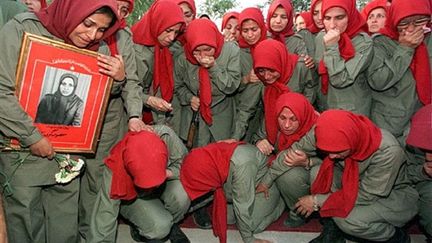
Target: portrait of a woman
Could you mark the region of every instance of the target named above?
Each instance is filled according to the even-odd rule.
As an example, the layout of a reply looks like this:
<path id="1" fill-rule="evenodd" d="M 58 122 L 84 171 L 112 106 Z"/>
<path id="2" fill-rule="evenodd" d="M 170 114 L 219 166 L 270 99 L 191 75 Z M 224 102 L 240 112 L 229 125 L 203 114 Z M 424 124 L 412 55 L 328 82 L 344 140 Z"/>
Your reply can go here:
<path id="1" fill-rule="evenodd" d="M 65 73 L 60 78 L 58 89 L 54 93 L 45 95 L 41 100 L 38 106 L 35 122 L 37 123 L 66 125 L 71 126 L 81 126 L 81 120 L 84 107 L 82 99 L 75 94 L 78 83 L 78 77 L 70 73 Z"/>

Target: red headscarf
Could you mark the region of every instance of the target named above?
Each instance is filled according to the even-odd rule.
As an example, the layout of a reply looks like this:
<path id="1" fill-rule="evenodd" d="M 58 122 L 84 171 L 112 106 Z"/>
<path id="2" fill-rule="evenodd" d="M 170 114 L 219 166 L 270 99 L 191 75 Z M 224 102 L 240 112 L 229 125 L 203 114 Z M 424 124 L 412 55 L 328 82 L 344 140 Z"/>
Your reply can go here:
<path id="1" fill-rule="evenodd" d="M 193 13 L 193 21 L 196 17 L 196 8 L 194 0 L 172 0 L 172 1 L 180 6 L 180 4 L 185 3 L 189 6 Z M 187 27 L 186 25 L 186 29 L 184 29 L 182 33 L 177 37 L 177 40 L 184 46 L 186 42 L 185 36 L 184 32 L 185 34 Z"/>
<path id="2" fill-rule="evenodd" d="M 314 110 L 314 108 L 307 99 L 306 97 L 298 93 L 291 92 L 280 95 L 276 102 L 276 112 L 277 116 L 281 113 L 284 108 L 290 109 L 296 117 L 299 123 L 299 126 L 295 133 L 291 135 L 286 135 L 282 132 L 280 132 L 277 144 L 278 146 L 278 151 L 284 150 L 290 147 L 293 143 L 298 141 L 308 132 L 309 132 L 319 116 L 319 113 Z M 268 140 L 273 144 L 275 144 L 277 136 L 270 137 L 268 133 L 267 136 Z M 273 126 L 278 126 L 278 122 L 276 118 Z"/>
<path id="3" fill-rule="evenodd" d="M 290 0 L 274 0 L 271 4 L 269 8 L 266 21 L 269 32 L 272 34 L 272 38 L 282 42 L 283 43 L 285 43 L 285 37 L 289 36 L 294 35 L 293 26 L 293 8 Z M 279 32 L 275 32 L 275 31 L 271 29 L 270 21 L 275 11 L 278 7 L 282 7 L 285 11 L 288 19 L 288 22 L 286 26 L 283 30 Z"/>
<path id="4" fill-rule="evenodd" d="M 115 56 L 119 54 L 119 52 L 117 46 L 117 42 L 116 33 L 112 34 L 114 35 L 109 36 L 106 40 L 112 56 Z M 129 4 L 129 8 L 128 9 L 129 13 L 132 13 L 133 11 L 134 4 L 134 0 L 120 0 L 126 2 L 130 3 Z M 125 19 L 124 18 L 120 20 L 120 28 L 118 29 L 123 29 L 127 27 L 127 23 Z"/>
<path id="5" fill-rule="evenodd" d="M 189 4 L 188 5 L 192 11 L 193 13 L 193 19 L 197 18 L 196 17 L 196 8 L 195 1 L 193 0 L 170 0 L 172 1 L 178 5 L 179 5 L 183 3 Z"/>
<path id="6" fill-rule="evenodd" d="M 149 10 L 145 14 L 139 22 L 132 27 L 133 37 L 133 41 L 138 44 L 149 46 L 154 46 L 154 58 L 153 81 L 153 90 L 155 94 L 160 86 L 161 95 L 163 99 L 169 102 L 172 100 L 174 89 L 173 66 L 173 57 L 168 47 L 161 46 L 157 38 L 162 33 L 167 29 L 175 25 L 180 24 L 184 25 L 183 13 L 179 6 L 174 2 L 167 0 L 161 0 L 153 3 Z"/>
<path id="7" fill-rule="evenodd" d="M 365 160 L 378 150 L 382 140 L 381 130 L 366 117 L 361 115 L 357 115 L 348 111 L 338 110 L 329 110 L 322 113 L 320 117 L 317 119 L 315 132 L 316 140 L 316 146 L 320 149 L 327 152 L 340 152 L 346 150 L 351 150 L 350 155 L 344 159 L 344 168 L 342 178 L 342 188 L 329 196 L 320 211 L 321 217 L 346 217 L 351 211 L 355 204 L 358 192 L 359 174 L 358 163 Z M 321 166 L 318 174 L 312 186 L 311 191 L 314 194 L 324 194 L 330 192 L 333 179 L 334 162 L 327 156 Z"/>
<path id="8" fill-rule="evenodd" d="M 160 185 L 165 181 L 168 156 L 168 151 L 165 144 L 154 132 L 143 131 L 139 132 L 128 132 L 123 139 L 113 147 L 109 155 L 105 160 L 105 164 L 112 172 L 112 179 L 110 195 L 111 199 L 132 200 L 137 196 L 135 186 L 142 188 L 152 188 Z"/>
<path id="9" fill-rule="evenodd" d="M 260 76 L 257 69 L 262 68 L 271 69 L 276 71 L 280 74 L 280 78 L 272 84 L 267 84 L 263 82 L 265 86 L 263 99 L 264 103 L 265 120 L 267 137 L 272 139 L 276 137 L 278 129 L 277 125 L 273 122 L 277 120 L 277 113 L 275 107 L 276 99 L 282 94 L 290 91 L 287 85 L 293 73 L 298 60 L 298 55 L 290 54 L 284 44 L 278 41 L 272 39 L 268 39 L 261 42 L 255 49 L 253 54 L 254 66 L 254 70 L 260 80 L 264 80 L 264 78 Z"/>
<path id="10" fill-rule="evenodd" d="M 312 23 L 309 25 L 307 27 L 311 33 L 315 34 L 319 32 L 320 30 L 321 32 L 321 29 L 317 27 L 314 20 L 313 19 L 313 14 L 316 4 L 322 1 L 323 0 L 312 0 L 310 10 L 310 14 L 312 19 Z"/>
<path id="11" fill-rule="evenodd" d="M 119 26 L 119 23 L 117 15 L 117 3 L 113 0 L 96 0 L 92 1 L 82 0 L 63 0 L 59 1 L 54 1 L 46 8 L 40 10 L 39 12 L 35 13 L 44 27 L 53 35 L 65 41 L 65 43 L 73 45 L 73 43 L 69 38 L 70 33 L 86 18 L 91 15 L 97 10 L 103 7 L 109 7 L 113 12 L 115 16 L 114 24 L 104 32 L 103 37 L 99 40 L 91 43 L 85 48 L 90 50 L 97 51 L 99 47 L 100 41 L 116 32 Z"/>
<path id="12" fill-rule="evenodd" d="M 46 8 L 48 6 L 46 0 L 39 0 L 41 5 L 41 9 Z"/>
<path id="13" fill-rule="evenodd" d="M 309 29 L 309 26 L 313 25 L 313 21 L 312 16 L 310 12 L 303 12 L 299 13 L 296 17 L 296 20 L 300 15 L 303 18 L 307 29 Z"/>
<path id="14" fill-rule="evenodd" d="M 339 42 L 338 41 L 340 55 L 346 62 L 355 56 L 355 50 L 353 45 L 351 39 L 356 36 L 359 32 L 366 31 L 366 23 L 356 8 L 355 0 L 325 0 L 322 4 L 322 17 L 324 18 L 326 11 L 334 7 L 339 7 L 344 9 L 347 15 L 348 19 L 348 24 L 347 28 L 344 33 L 341 34 Z M 321 81 L 322 83 L 321 90 L 323 94 L 327 94 L 328 90 L 329 80 L 327 69 L 323 60 L 321 60 L 319 64 L 319 71 L 318 71 L 321 76 Z"/>
<path id="15" fill-rule="evenodd" d="M 187 43 L 184 47 L 186 57 L 189 62 L 196 65 L 199 64 L 193 55 L 193 51 L 199 46 L 203 45 L 207 45 L 215 48 L 214 59 L 218 58 L 222 50 L 224 42 L 224 38 L 217 28 L 217 27 L 211 20 L 205 19 L 196 19 L 191 22 L 186 33 L 186 39 Z M 211 125 L 213 120 L 212 119 L 211 106 L 212 100 L 211 81 L 207 68 L 200 66 L 199 69 L 199 87 L 200 109 L 200 113 L 206 123 Z"/>
<path id="16" fill-rule="evenodd" d="M 224 14 L 222 21 L 221 30 L 222 31 L 224 30 L 226 26 L 228 21 L 232 18 L 239 20 L 239 13 L 234 11 L 230 12 L 226 12 L 228 13 Z"/>
<path id="17" fill-rule="evenodd" d="M 221 142 L 219 143 L 214 143 L 200 148 L 194 149 L 184 158 L 180 173 L 180 179 L 182 184 L 190 199 L 193 200 L 209 192 L 214 190 L 214 198 L 212 218 L 213 230 L 214 234 L 218 237 L 221 243 L 226 243 L 227 239 L 227 204 L 223 188 L 223 186 L 227 179 L 229 172 L 231 158 L 234 151 L 240 143 L 227 143 Z"/>
<path id="18" fill-rule="evenodd" d="M 267 29 L 265 25 L 264 18 L 260 9 L 255 7 L 251 7 L 243 10 L 239 15 L 239 25 L 241 30 L 244 22 L 248 20 L 252 20 L 256 22 L 261 31 L 261 36 L 259 40 L 253 45 L 249 45 L 244 39 L 242 35 L 243 34 L 240 34 L 239 39 L 239 46 L 242 48 L 249 48 L 251 49 L 251 53 L 253 53 L 254 48 L 262 41 L 266 39 L 267 31 Z"/>
<path id="19" fill-rule="evenodd" d="M 432 151 L 432 103 L 423 107 L 417 111 L 414 115 L 411 120 L 411 125 L 409 133 L 407 138 L 406 143 L 419 148 L 428 150 Z"/>
<path id="20" fill-rule="evenodd" d="M 415 2 L 404 0 L 394 0 L 389 9 L 385 26 L 380 32 L 392 39 L 398 41 L 399 35 L 397 28 L 398 23 L 404 18 L 414 15 L 424 15 L 431 16 L 431 4 L 429 0 L 416 0 Z M 431 85 L 431 73 L 429 59 L 429 53 L 427 47 L 423 41 L 416 49 L 410 65 L 410 68 L 416 82 L 416 88 L 419 99 L 425 105 L 431 103 L 431 94 L 432 90 Z"/>
<path id="21" fill-rule="evenodd" d="M 370 13 L 374 10 L 378 8 L 383 8 L 387 13 L 387 0 L 373 0 L 364 6 L 365 7 L 361 10 L 361 14 L 363 18 L 367 21 Z"/>

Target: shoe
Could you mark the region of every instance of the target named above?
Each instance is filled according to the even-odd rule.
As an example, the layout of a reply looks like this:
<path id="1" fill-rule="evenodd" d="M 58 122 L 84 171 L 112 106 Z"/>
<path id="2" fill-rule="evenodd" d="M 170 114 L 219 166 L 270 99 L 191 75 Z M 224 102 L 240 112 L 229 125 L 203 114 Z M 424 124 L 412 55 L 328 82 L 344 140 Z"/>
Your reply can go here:
<path id="1" fill-rule="evenodd" d="M 393 236 L 387 241 L 385 242 L 390 243 L 411 243 L 410 238 L 407 232 L 404 230 L 400 228 L 396 227 L 395 230 L 396 230 Z"/>
<path id="2" fill-rule="evenodd" d="M 306 223 L 305 219 L 304 219 L 300 217 L 289 217 L 284 221 L 284 225 L 290 228 L 296 228 L 302 226 Z"/>
<path id="3" fill-rule="evenodd" d="M 169 234 L 169 239 L 171 243 L 190 243 L 189 239 L 187 237 L 178 225 L 179 224 L 173 224 L 173 225 Z"/>
<path id="4" fill-rule="evenodd" d="M 310 243 L 345 243 L 345 239 L 342 232 L 331 218 L 322 218 L 323 229 L 320 235 L 309 242 Z"/>
<path id="5" fill-rule="evenodd" d="M 139 234 L 139 233 L 138 229 L 134 226 L 131 225 L 130 228 L 130 233 L 133 240 L 137 242 L 155 243 L 163 243 L 166 241 L 162 240 L 152 239 L 148 239 L 145 237 Z"/>
<path id="6" fill-rule="evenodd" d="M 211 229 L 212 227 L 212 225 L 210 217 L 207 211 L 207 207 L 202 207 L 193 212 L 192 217 L 193 215 L 193 221 L 195 224 L 197 226 L 202 229 Z"/>

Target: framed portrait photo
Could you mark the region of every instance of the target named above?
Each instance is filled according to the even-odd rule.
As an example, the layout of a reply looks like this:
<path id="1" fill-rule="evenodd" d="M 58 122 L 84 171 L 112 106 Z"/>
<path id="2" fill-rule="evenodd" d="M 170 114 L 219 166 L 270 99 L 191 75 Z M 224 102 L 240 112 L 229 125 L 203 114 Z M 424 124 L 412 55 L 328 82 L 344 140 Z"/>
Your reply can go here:
<path id="1" fill-rule="evenodd" d="M 105 113 L 113 79 L 100 73 L 97 63 L 98 53 L 32 34 L 25 33 L 23 40 L 17 69 L 16 94 L 22 107 L 33 120 L 35 125 L 47 139 L 48 138 L 57 152 L 78 153 L 95 153 L 96 147 Z M 14 145 L 18 145 L 16 140 Z"/>

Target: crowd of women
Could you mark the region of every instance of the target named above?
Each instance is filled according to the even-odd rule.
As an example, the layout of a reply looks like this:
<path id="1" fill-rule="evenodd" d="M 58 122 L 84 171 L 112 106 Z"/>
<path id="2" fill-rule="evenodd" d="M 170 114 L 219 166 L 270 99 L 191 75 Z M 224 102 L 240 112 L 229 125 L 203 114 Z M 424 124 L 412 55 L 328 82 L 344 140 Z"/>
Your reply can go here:
<path id="1" fill-rule="evenodd" d="M 431 15 L 432 2 L 428 0 L 371 0 L 360 13 L 354 0 L 312 0 L 308 11 L 296 14 L 290 0 L 273 0 L 266 13 L 254 7 L 224 14 L 221 30 L 208 18 L 196 18 L 195 0 L 156 0 L 131 29 L 124 20 L 133 10 L 134 0 L 53 0 L 48 7 L 45 1 L 25 0 L 30 10 L 23 13 L 17 2 L 4 0 L 0 5 L 0 50 L 0 133 L 4 141 L 13 137 L 32 152 L 0 152 L 0 180 L 3 188 L 12 188 L 11 193 L 2 195 L 3 207 L 0 212 L 0 242 L 115 242 L 119 216 L 130 226 L 132 239 L 145 242 L 190 242 L 178 225 L 186 217 L 192 217 L 199 227 L 212 229 L 221 242 L 227 242 L 227 224 L 236 224 L 244 243 L 271 242 L 254 237 L 287 211 L 286 227 L 301 227 L 312 217 L 319 217 L 323 226 L 321 234 L 310 242 L 411 242 L 404 226 L 417 216 L 425 236 L 432 240 L 432 143 L 431 66 L 432 62 Z M 59 168 L 52 159 L 57 152 L 35 125 L 45 119 L 77 116 L 59 105 L 33 118 L 21 107 L 15 94 L 15 81 L 22 36 L 26 31 L 99 53 L 97 60 L 101 73 L 114 79 L 96 152 L 93 156 L 81 155 L 87 161 L 83 175 L 67 184 L 57 184 L 54 175 Z M 44 104 L 54 99 L 69 100 L 79 81 L 72 78 L 67 93 L 59 86 L 57 92 L 44 98 Z M 26 158 L 16 171 L 17 158 Z"/>

